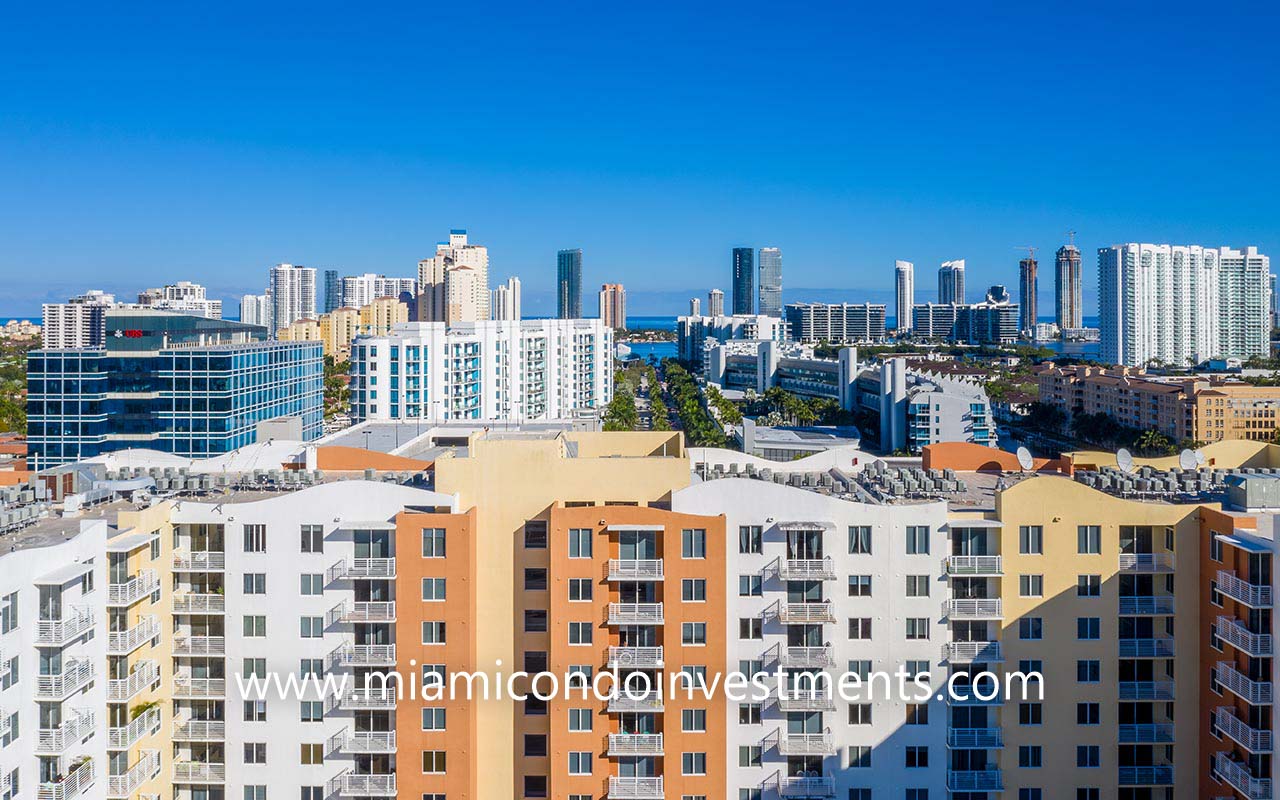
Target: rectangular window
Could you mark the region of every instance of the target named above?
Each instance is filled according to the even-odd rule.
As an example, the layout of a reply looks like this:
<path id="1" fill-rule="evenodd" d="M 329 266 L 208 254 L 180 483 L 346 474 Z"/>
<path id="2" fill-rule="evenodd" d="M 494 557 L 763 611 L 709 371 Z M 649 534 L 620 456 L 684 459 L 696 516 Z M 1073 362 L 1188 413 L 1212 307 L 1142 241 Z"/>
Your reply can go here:
<path id="1" fill-rule="evenodd" d="M 1025 702 L 1019 704 L 1019 725 L 1036 726 L 1041 725 L 1043 721 L 1043 713 L 1042 704 L 1037 702 Z"/>
<path id="2" fill-rule="evenodd" d="M 910 555 L 915 554 L 921 555 L 930 553 L 929 541 L 930 528 L 927 526 L 906 526 L 906 553 Z"/>
<path id="3" fill-rule="evenodd" d="M 588 528 L 569 529 L 568 557 L 572 559 L 592 559 L 592 552 L 593 530 Z"/>
<path id="4" fill-rule="evenodd" d="M 425 528 L 421 530 L 422 542 L 422 558 L 446 558 L 446 541 L 445 530 L 441 528 Z"/>
<path id="5" fill-rule="evenodd" d="M 929 705 L 925 703 L 908 704 L 906 708 L 906 725 L 927 725 L 929 720 Z"/>
<path id="6" fill-rule="evenodd" d="M 524 589 L 527 591 L 545 591 L 547 588 L 547 570 L 544 568 L 525 568 L 524 573 Z"/>
<path id="7" fill-rule="evenodd" d="M 865 745 L 859 745 L 848 747 L 848 767 L 852 769 L 855 768 L 871 768 L 872 756 L 872 747 Z"/>
<path id="8" fill-rule="evenodd" d="M 319 743 L 304 743 L 300 745 L 300 763 L 303 765 L 319 765 L 323 763 L 323 744 Z"/>
<path id="9" fill-rule="evenodd" d="M 422 579 L 421 586 L 422 600 L 429 602 L 443 602 L 446 598 L 446 578 L 440 577 L 430 577 Z"/>
<path id="10" fill-rule="evenodd" d="M 262 638 L 266 636 L 266 617 L 263 615 L 244 615 L 243 620 L 242 633 L 244 637 Z"/>
<path id="11" fill-rule="evenodd" d="M 266 763 L 266 743 L 250 743 L 246 742 L 243 747 L 243 760 L 245 764 L 260 765 Z"/>
<path id="12" fill-rule="evenodd" d="M 1022 554 L 1043 554 L 1043 530 L 1042 526 L 1020 526 L 1019 531 L 1019 552 Z"/>
<path id="13" fill-rule="evenodd" d="M 754 596 L 762 596 L 762 576 L 758 575 L 739 575 L 739 596 L 747 597 Z"/>
<path id="14" fill-rule="evenodd" d="M 446 729 L 446 709 L 439 707 L 423 707 L 421 710 L 421 729 L 424 731 L 442 731 Z"/>
<path id="15" fill-rule="evenodd" d="M 547 549 L 547 522 L 543 520 L 527 520 L 524 527 L 524 545 L 526 549 Z"/>
<path id="16" fill-rule="evenodd" d="M 930 593 L 930 578 L 926 575 L 906 575 L 906 597 L 928 597 Z"/>
<path id="17" fill-rule="evenodd" d="M 323 617 L 319 616 L 302 616 L 300 619 L 300 634 L 302 638 L 322 638 L 324 625 Z"/>
<path id="18" fill-rule="evenodd" d="M 872 530 L 871 526 L 851 526 L 848 528 L 849 554 L 866 555 L 872 554 Z"/>
<path id="19" fill-rule="evenodd" d="M 758 554 L 762 553 L 762 526 L 739 526 L 739 552 L 743 554 Z"/>
<path id="20" fill-rule="evenodd" d="M 1100 597 L 1101 591 L 1101 575 L 1078 575 L 1077 595 L 1080 597 Z"/>
<path id="21" fill-rule="evenodd" d="M 1077 638 L 1083 640 L 1096 640 L 1100 638 L 1100 618 L 1094 617 L 1081 617 L 1077 619 Z"/>
<path id="22" fill-rule="evenodd" d="M 243 592 L 247 595 L 261 595 L 266 593 L 266 577 L 265 573 L 245 573 L 243 576 Z"/>
<path id="23" fill-rule="evenodd" d="M 929 622 L 928 618 L 906 618 L 906 640 L 925 640 L 929 639 Z"/>
<path id="24" fill-rule="evenodd" d="M 706 731 L 706 709 L 683 709 L 681 713 L 682 731 L 688 733 L 702 733 Z"/>
<path id="25" fill-rule="evenodd" d="M 757 767 L 761 766 L 762 760 L 762 747 L 758 745 L 747 745 L 738 747 L 739 757 L 739 767 Z"/>
<path id="26" fill-rule="evenodd" d="M 848 578 L 848 593 L 850 597 L 868 597 L 872 596 L 872 575 L 850 575 Z"/>
<path id="27" fill-rule="evenodd" d="M 689 646 L 698 646 L 706 644 L 706 622 L 684 622 L 682 625 L 682 644 Z"/>
<path id="28" fill-rule="evenodd" d="M 1020 596 L 1025 597 L 1043 597 L 1043 575 L 1033 574 L 1025 574 L 1019 576 L 1019 586 Z"/>
<path id="29" fill-rule="evenodd" d="M 739 724 L 744 725 L 756 725 L 761 724 L 762 703 L 744 703 L 739 706 Z"/>
<path id="30" fill-rule="evenodd" d="M 872 704 L 868 703 L 854 703 L 849 705 L 848 716 L 849 725 L 872 725 Z"/>
<path id="31" fill-rule="evenodd" d="M 243 720 L 246 722 L 266 722 L 266 700 L 251 700 L 243 702 Z"/>
<path id="32" fill-rule="evenodd" d="M 568 773 L 571 775 L 591 775 L 592 771 L 592 753 L 589 751 L 570 751 L 568 754 Z"/>
<path id="33" fill-rule="evenodd" d="M 570 708 L 568 715 L 568 728 L 570 732 L 591 732 L 593 725 L 593 717 L 592 710 L 588 708 Z"/>
<path id="34" fill-rule="evenodd" d="M 1043 622 L 1042 618 L 1036 617 L 1023 617 L 1019 619 L 1019 638 L 1023 640 L 1041 640 L 1043 637 Z"/>
<path id="35" fill-rule="evenodd" d="M 739 640 L 758 640 L 762 639 L 763 627 L 763 621 L 761 617 L 739 618 Z"/>
<path id="36" fill-rule="evenodd" d="M 1082 702 L 1077 704 L 1077 725 L 1092 726 L 1100 724 L 1100 704 L 1096 702 Z"/>
<path id="37" fill-rule="evenodd" d="M 545 632 L 548 630 L 547 623 L 547 611 L 540 609 L 526 609 L 524 613 L 524 628 L 525 632 Z"/>
<path id="38" fill-rule="evenodd" d="M 849 638 L 855 640 L 867 640 L 871 639 L 871 630 L 872 618 L 850 618 L 848 624 Z"/>
<path id="39" fill-rule="evenodd" d="M 442 645 L 446 643 L 446 623 L 443 621 L 423 621 L 421 625 L 422 633 L 422 644 L 427 645 Z"/>
<path id="40" fill-rule="evenodd" d="M 568 581 L 569 602 L 587 602 L 593 600 L 593 587 L 591 579 L 587 578 L 573 578 Z"/>
<path id="41" fill-rule="evenodd" d="M 706 756 L 705 752 L 684 752 L 681 757 L 682 773 L 684 775 L 693 776 L 706 774 Z"/>
<path id="42" fill-rule="evenodd" d="M 446 751 L 440 750 L 431 750 L 429 751 L 422 751 L 422 770 L 423 774 L 446 774 Z"/>
<path id="43" fill-rule="evenodd" d="M 1092 525 L 1080 525 L 1077 530 L 1077 540 L 1078 554 L 1100 554 L 1101 550 L 1101 530 L 1100 526 Z"/>
<path id="44" fill-rule="evenodd" d="M 687 602 L 705 602 L 706 598 L 706 579 L 700 578 L 688 578 L 682 579 L 681 588 L 682 601 Z"/>
<path id="45" fill-rule="evenodd" d="M 905 756 L 905 766 L 908 768 L 924 768 L 929 767 L 928 748 L 924 746 L 907 746 Z"/>
<path id="46" fill-rule="evenodd" d="M 1038 745 L 1021 745 L 1018 751 L 1018 766 L 1021 768 L 1029 768 L 1033 769 L 1042 767 L 1042 747 Z"/>
<path id="47" fill-rule="evenodd" d="M 300 592 L 302 596 L 318 596 L 323 594 L 323 588 L 324 582 L 323 575 L 318 573 L 312 574 L 303 573 L 300 577 Z"/>
<path id="48" fill-rule="evenodd" d="M 323 526 L 319 525 L 301 525 L 301 552 L 305 554 L 316 554 L 323 553 Z"/>
<path id="49" fill-rule="evenodd" d="M 243 525 L 244 553 L 266 553 L 266 538 L 267 534 L 265 525 L 258 524 L 248 525 Z"/>
<path id="50" fill-rule="evenodd" d="M 1077 660 L 1077 681 L 1080 683 L 1100 683 L 1100 660 Z"/>
<path id="51" fill-rule="evenodd" d="M 689 559 L 704 559 L 706 555 L 706 531 L 702 529 L 683 529 L 682 534 L 682 558 Z"/>
<path id="52" fill-rule="evenodd" d="M 593 636 L 592 623 L 588 622 L 569 622 L 569 645 L 591 645 Z"/>
<path id="53" fill-rule="evenodd" d="M 1100 748 L 1096 745 L 1078 745 L 1076 748 L 1078 768 L 1095 768 L 1100 766 Z"/>
<path id="54" fill-rule="evenodd" d="M 323 721 L 323 701 L 300 701 L 300 722 L 305 723 L 317 723 Z"/>

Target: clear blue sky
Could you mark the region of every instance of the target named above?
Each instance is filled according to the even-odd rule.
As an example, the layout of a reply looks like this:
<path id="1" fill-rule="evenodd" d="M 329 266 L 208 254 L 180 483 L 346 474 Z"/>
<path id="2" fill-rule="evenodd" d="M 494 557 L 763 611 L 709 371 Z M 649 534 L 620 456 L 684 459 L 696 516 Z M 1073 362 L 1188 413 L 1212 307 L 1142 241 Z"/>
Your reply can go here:
<path id="1" fill-rule="evenodd" d="M 849 3 L 616 4 L 578 3 L 341 4 L 336 3 L 88 6 L 26 3 L 9 7 L 0 30 L 0 314 L 31 313 L 41 300 L 96 286 L 126 290 L 186 277 L 224 296 L 262 289 L 268 265 L 280 262 L 407 275 L 450 227 L 465 227 L 490 248 L 493 280 L 518 272 L 531 292 L 550 288 L 558 247 L 583 247 L 586 287 L 616 279 L 633 291 L 685 295 L 727 285 L 732 245 L 778 246 L 784 251 L 785 287 L 832 287 L 888 293 L 895 257 L 916 261 L 918 287 L 933 290 L 938 261 L 966 257 L 972 294 L 991 281 L 1016 284 L 1017 245 L 1037 245 L 1043 266 L 1071 228 L 1085 252 L 1089 285 L 1096 246 L 1131 240 L 1259 245 L 1280 257 L 1277 10 L 1272 4 L 1010 4 L 995 10 L 951 3 L 902 11 Z M 1042 266 L 1042 305 L 1052 296 L 1050 272 Z"/>

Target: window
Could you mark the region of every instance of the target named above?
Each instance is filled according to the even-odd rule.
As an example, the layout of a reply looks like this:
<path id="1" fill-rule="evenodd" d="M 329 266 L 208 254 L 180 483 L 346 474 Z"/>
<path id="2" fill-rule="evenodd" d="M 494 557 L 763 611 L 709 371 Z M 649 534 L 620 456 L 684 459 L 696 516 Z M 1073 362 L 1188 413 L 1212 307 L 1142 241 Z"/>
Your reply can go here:
<path id="1" fill-rule="evenodd" d="M 1042 747 L 1038 745 L 1024 745 L 1019 747 L 1018 754 L 1018 765 L 1022 768 L 1042 768 Z"/>
<path id="2" fill-rule="evenodd" d="M 1096 617 L 1081 617 L 1077 619 L 1077 638 L 1083 640 L 1096 640 L 1100 638 L 1100 619 Z"/>
<path id="3" fill-rule="evenodd" d="M 432 750 L 428 751 L 422 751 L 422 772 L 425 774 L 444 774 L 446 771 L 446 751 L 440 750 Z"/>
<path id="4" fill-rule="evenodd" d="M 253 700 L 251 701 L 245 701 L 243 705 L 243 720 L 246 722 L 266 722 L 266 702 L 263 700 Z"/>
<path id="5" fill-rule="evenodd" d="M 1035 574 L 1025 574 L 1019 576 L 1019 584 L 1020 596 L 1025 597 L 1043 597 L 1043 575 Z"/>
<path id="6" fill-rule="evenodd" d="M 260 765 L 266 763 L 266 743 L 250 743 L 246 742 L 243 746 L 243 762 L 246 764 L 253 764 Z"/>
<path id="7" fill-rule="evenodd" d="M 589 751 L 569 751 L 568 756 L 569 764 L 568 771 L 570 775 L 590 775 L 592 772 L 592 753 Z"/>
<path id="8" fill-rule="evenodd" d="M 1019 638 L 1025 640 L 1039 640 L 1043 638 L 1043 622 L 1042 618 L 1036 617 L 1023 617 L 1019 619 Z"/>
<path id="9" fill-rule="evenodd" d="M 872 704 L 868 703 L 856 703 L 850 704 L 848 715 L 850 725 L 872 725 Z"/>
<path id="10" fill-rule="evenodd" d="M 706 731 L 706 709 L 683 709 L 681 713 L 682 731 L 687 732 L 701 733 Z"/>
<path id="11" fill-rule="evenodd" d="M 305 765 L 319 765 L 323 763 L 323 744 L 317 743 L 304 743 L 300 745 L 300 764 Z"/>
<path id="12" fill-rule="evenodd" d="M 1100 526 L 1088 525 L 1078 526 L 1077 537 L 1078 544 L 1077 545 L 1079 554 L 1100 554 L 1101 548 L 1100 542 L 1101 534 Z"/>
<path id="13" fill-rule="evenodd" d="M 266 637 L 266 619 L 265 615 L 245 615 L 243 618 L 243 637 Z"/>
<path id="14" fill-rule="evenodd" d="M 243 592 L 247 595 L 261 595 L 266 593 L 266 575 L 262 573 L 245 573 L 243 576 Z"/>
<path id="15" fill-rule="evenodd" d="M 1018 800 L 1042 800 L 1043 796 L 1040 788 L 1029 787 L 1019 788 L 1018 796 Z"/>
<path id="16" fill-rule="evenodd" d="M 593 636 L 592 623 L 588 622 L 569 622 L 569 645 L 591 645 Z"/>
<path id="17" fill-rule="evenodd" d="M 304 723 L 310 723 L 321 722 L 323 718 L 323 703 L 320 701 L 300 701 L 300 721 Z"/>
<path id="18" fill-rule="evenodd" d="M 872 530 L 870 526 L 851 526 L 848 528 L 849 548 L 849 554 L 870 555 L 872 552 Z"/>
<path id="19" fill-rule="evenodd" d="M 739 746 L 738 751 L 738 763 L 739 767 L 756 767 L 761 766 L 762 760 L 762 747 L 758 745 L 750 745 L 746 746 Z"/>
<path id="20" fill-rule="evenodd" d="M 908 704 L 906 708 L 906 725 L 927 725 L 929 718 L 929 705 L 925 703 Z"/>
<path id="21" fill-rule="evenodd" d="M 425 645 L 442 645 L 446 643 L 446 623 L 443 621 L 423 621 L 421 625 L 422 635 L 422 643 Z"/>
<path id="22" fill-rule="evenodd" d="M 570 732 L 591 732 L 593 725 L 593 719 L 592 710 L 588 708 L 571 708 L 568 712 L 568 728 Z"/>
<path id="23" fill-rule="evenodd" d="M 739 575 L 739 596 L 762 596 L 762 576 L 758 575 Z"/>
<path id="24" fill-rule="evenodd" d="M 323 594 L 323 587 L 324 583 L 322 574 L 303 573 L 300 577 L 300 592 L 302 596 L 318 596 Z"/>
<path id="25" fill-rule="evenodd" d="M 706 754 L 703 752 L 684 752 L 681 757 L 682 775 L 704 775 L 706 772 Z"/>
<path id="26" fill-rule="evenodd" d="M 857 745 L 848 747 L 849 768 L 870 768 L 872 757 L 872 747 L 864 745 Z"/>
<path id="27" fill-rule="evenodd" d="M 849 635 L 849 639 L 862 640 L 871 639 L 871 618 L 851 618 L 848 623 Z"/>
<path id="28" fill-rule="evenodd" d="M 543 520 L 529 520 L 525 522 L 524 545 L 526 549 L 547 549 L 547 522 Z"/>
<path id="29" fill-rule="evenodd" d="M 847 670 L 850 674 L 859 676 L 859 680 L 866 681 L 869 677 L 873 663 L 869 660 L 850 660 L 847 665 Z"/>
<path id="30" fill-rule="evenodd" d="M 317 679 L 323 677 L 324 672 L 323 665 L 323 659 L 317 658 L 304 658 L 300 660 L 300 667 L 299 674 L 302 679 L 310 678 Z"/>
<path id="31" fill-rule="evenodd" d="M 739 552 L 745 554 L 758 554 L 762 553 L 762 526 L 739 526 Z"/>
<path id="32" fill-rule="evenodd" d="M 243 525 L 244 553 L 266 553 L 266 525 L 255 524 L 253 525 Z"/>
<path id="33" fill-rule="evenodd" d="M 267 800 L 266 785 L 245 785 L 243 788 L 243 796 L 244 800 Z"/>
<path id="34" fill-rule="evenodd" d="M 906 639 L 911 640 L 925 640 L 929 639 L 929 622 L 928 618 L 906 618 Z"/>
<path id="35" fill-rule="evenodd" d="M 848 800 L 872 800 L 871 788 L 849 788 Z M 921 800 L 927 800 L 927 796 Z"/>
<path id="36" fill-rule="evenodd" d="M 706 623 L 702 622 L 686 622 L 682 624 L 682 644 L 690 646 L 706 645 Z"/>
<path id="37" fill-rule="evenodd" d="M 763 618 L 755 617 L 739 619 L 739 640 L 758 640 L 762 639 L 763 627 Z"/>
<path id="38" fill-rule="evenodd" d="M 850 575 L 848 578 L 848 593 L 850 597 L 870 597 L 872 594 L 872 576 L 868 575 Z"/>
<path id="39" fill-rule="evenodd" d="M 1077 767 L 1084 768 L 1095 768 L 1100 766 L 1100 748 L 1096 745 L 1077 745 L 1076 752 Z"/>
<path id="40" fill-rule="evenodd" d="M 930 550 L 929 547 L 929 540 L 930 528 L 927 526 L 906 526 L 906 554 L 928 554 Z"/>
<path id="41" fill-rule="evenodd" d="M 543 798 L 547 797 L 547 777 L 544 775 L 526 775 L 524 778 L 524 796 L 527 798 Z"/>
<path id="42" fill-rule="evenodd" d="M 750 677 L 760 674 L 764 671 L 764 663 L 762 659 L 739 660 L 739 672 L 744 675 Z"/>
<path id="43" fill-rule="evenodd" d="M 706 557 L 706 531 L 702 529 L 683 529 L 682 534 L 682 558 L 689 559 L 702 559 Z"/>
<path id="44" fill-rule="evenodd" d="M 929 766 L 928 748 L 924 746 L 907 746 L 905 756 L 905 766 L 908 768 L 924 768 Z"/>
<path id="45" fill-rule="evenodd" d="M 429 602 L 440 602 L 446 600 L 446 578 L 438 577 L 431 578 L 423 578 L 421 583 L 422 589 L 422 600 Z"/>
<path id="46" fill-rule="evenodd" d="M 301 800 L 324 800 L 323 793 L 323 787 L 319 786 L 303 786 L 301 789 Z M 434 798 L 424 795 L 423 800 L 443 800 L 443 797 L 438 798 Z"/>
<path id="47" fill-rule="evenodd" d="M 242 675 L 246 678 L 251 678 L 255 677 L 261 679 L 266 679 L 266 662 L 265 658 L 244 658 L 243 661 Z"/>
<path id="48" fill-rule="evenodd" d="M 590 602 L 593 598 L 593 587 L 591 579 L 587 578 L 573 578 L 568 581 L 569 599 L 570 602 Z"/>
<path id="49" fill-rule="evenodd" d="M 931 675 L 930 662 L 927 660 L 909 660 L 905 662 L 905 670 L 908 675 L 912 677 L 920 675 Z"/>
<path id="50" fill-rule="evenodd" d="M 908 788 L 905 793 L 905 800 L 929 800 L 929 793 L 927 788 Z M 868 791 L 868 799 L 869 797 L 869 789 Z"/>
<path id="51" fill-rule="evenodd" d="M 1101 591 L 1101 576 L 1095 574 L 1078 576 L 1077 595 L 1080 597 L 1100 597 Z"/>
<path id="52" fill-rule="evenodd" d="M 526 609 L 524 613 L 524 630 L 527 632 L 545 632 L 548 630 L 547 625 L 547 611 L 540 609 Z"/>
<path id="53" fill-rule="evenodd" d="M 906 575 L 906 597 L 928 597 L 930 594 L 930 580 L 928 575 Z"/>
<path id="54" fill-rule="evenodd" d="M 524 589 L 527 591 L 545 591 L 547 588 L 547 570 L 544 568 L 526 568 L 524 571 Z"/>
<path id="55" fill-rule="evenodd" d="M 592 559 L 593 535 L 593 530 L 588 528 L 575 528 L 569 530 L 568 557 L 572 559 Z"/>
<path id="56" fill-rule="evenodd" d="M 1019 526 L 1019 552 L 1022 554 L 1043 554 L 1043 530 L 1042 526 Z"/>
<path id="57" fill-rule="evenodd" d="M 1037 703 L 1026 702 L 1019 704 L 1019 725 L 1042 725 L 1043 714 L 1042 703 Z"/>
<path id="58" fill-rule="evenodd" d="M 0 603 L 0 633 L 7 633 L 15 629 L 18 624 L 17 605 L 18 593 L 15 592 L 5 595 Z"/>
<path id="59" fill-rule="evenodd" d="M 738 788 L 738 800 L 762 800 L 762 790 L 758 787 Z M 687 800 L 687 796 L 681 800 Z"/>
<path id="60" fill-rule="evenodd" d="M 320 525 L 301 525 L 301 553 L 316 554 L 323 553 L 323 527 Z"/>
<path id="61" fill-rule="evenodd" d="M 1223 562 L 1223 543 L 1214 535 L 1210 540 L 1210 558 L 1214 561 L 1219 563 Z"/>
<path id="62" fill-rule="evenodd" d="M 544 651 L 525 651 L 523 654 L 523 670 L 532 674 L 545 671 L 547 670 L 548 660 L 548 654 Z"/>
<path id="63" fill-rule="evenodd" d="M 706 580 L 701 578 L 686 579 L 682 579 L 681 588 L 681 593 L 682 601 L 687 602 L 705 602 L 706 598 Z"/>
<path id="64" fill-rule="evenodd" d="M 422 542 L 422 558 L 446 558 L 446 543 L 445 530 L 440 528 L 425 528 L 421 530 Z"/>
<path id="65" fill-rule="evenodd" d="M 1076 800 L 1100 800 L 1100 788 L 1083 788 L 1076 788 Z"/>
<path id="66" fill-rule="evenodd" d="M 1080 683 L 1096 683 L 1100 682 L 1100 660 L 1077 660 L 1077 681 Z"/>
<path id="67" fill-rule="evenodd" d="M 322 638 L 324 625 L 323 617 L 319 616 L 304 616 L 300 618 L 300 634 L 302 638 Z"/>
<path id="68" fill-rule="evenodd" d="M 1077 704 L 1077 724 L 1090 726 L 1100 724 L 1100 704 L 1096 702 L 1082 702 Z"/>

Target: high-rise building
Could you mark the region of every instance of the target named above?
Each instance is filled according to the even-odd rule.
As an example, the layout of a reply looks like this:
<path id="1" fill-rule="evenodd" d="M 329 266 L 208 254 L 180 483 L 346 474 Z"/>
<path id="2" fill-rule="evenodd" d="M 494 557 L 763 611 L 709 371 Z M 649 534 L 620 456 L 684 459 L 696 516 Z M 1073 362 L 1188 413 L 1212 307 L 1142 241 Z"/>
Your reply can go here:
<path id="1" fill-rule="evenodd" d="M 1032 255 L 1019 261 L 1019 298 L 1020 304 L 1019 327 L 1022 332 L 1033 332 L 1037 321 L 1038 263 Z"/>
<path id="2" fill-rule="evenodd" d="M 269 330 L 273 327 L 271 322 L 273 306 L 269 292 L 259 295 L 244 295 L 240 302 L 240 322 L 265 327 Z"/>
<path id="3" fill-rule="evenodd" d="M 1067 330 L 1077 330 L 1083 327 L 1082 288 L 1082 262 L 1080 250 L 1072 242 L 1058 249 L 1055 259 L 1055 302 L 1056 322 L 1065 337 Z"/>
<path id="4" fill-rule="evenodd" d="M 116 304 L 114 295 L 98 290 L 90 290 L 84 294 L 70 299 L 67 303 L 50 303 L 42 305 L 42 346 L 47 349 L 61 349 L 94 348 L 103 346 L 105 340 L 106 322 L 106 312 Z"/>
<path id="5" fill-rule="evenodd" d="M 755 253 L 753 248 L 747 247 L 733 248 L 732 255 L 732 315 L 751 315 L 755 313 L 755 295 L 754 286 L 755 270 L 754 259 Z"/>
<path id="6" fill-rule="evenodd" d="M 725 316 L 724 311 L 724 291 L 717 289 L 711 289 L 708 295 L 708 317 L 718 317 Z"/>
<path id="7" fill-rule="evenodd" d="M 1277 294 L 1277 277 L 1275 273 L 1271 273 L 1269 277 L 1269 281 L 1271 296 L 1271 304 L 1272 328 L 1280 327 L 1280 295 Z"/>
<path id="8" fill-rule="evenodd" d="M 177 283 L 149 289 L 139 293 L 137 303 L 139 307 L 186 313 L 213 319 L 220 319 L 222 315 L 222 301 L 207 299 L 205 286 L 188 281 L 178 281 Z"/>
<path id="9" fill-rule="evenodd" d="M 557 316 L 561 319 L 576 319 L 582 317 L 581 295 L 582 289 L 582 249 L 565 249 L 557 252 Z"/>
<path id="10" fill-rule="evenodd" d="M 493 290 L 492 309 L 492 318 L 499 321 L 512 320 L 519 321 L 522 317 L 521 280 L 515 276 L 511 276 L 504 285 L 499 286 Z"/>
<path id="11" fill-rule="evenodd" d="M 603 284 L 599 294 L 599 316 L 606 327 L 616 330 L 626 330 L 626 295 L 624 286 L 620 284 Z"/>
<path id="12" fill-rule="evenodd" d="M 1254 247 L 1240 249 L 1130 243 L 1099 249 L 1099 285 L 1100 357 L 1105 363 L 1135 366 L 1157 363 L 1179 366 L 1195 365 L 1212 358 L 1242 358 L 1269 355 L 1271 297 L 1269 259 Z"/>
<path id="13" fill-rule="evenodd" d="M 413 278 L 394 278 L 368 273 L 358 276 L 350 276 L 341 278 L 340 307 L 363 308 L 378 298 L 387 297 L 406 300 L 417 295 L 417 281 Z"/>
<path id="14" fill-rule="evenodd" d="M 895 325 L 898 333 L 910 332 L 912 327 L 912 309 L 914 305 L 914 265 L 911 261 L 897 260 L 895 264 Z"/>
<path id="15" fill-rule="evenodd" d="M 886 308 L 884 304 L 816 303 L 793 303 L 785 306 L 785 317 L 790 335 L 794 340 L 810 344 L 844 344 L 878 342 L 884 341 L 886 337 Z"/>
<path id="16" fill-rule="evenodd" d="M 325 314 L 343 306 L 342 297 L 342 282 L 338 270 L 326 269 L 323 274 L 324 280 L 324 299 L 323 308 Z"/>
<path id="17" fill-rule="evenodd" d="M 972 344 L 1009 344 L 1018 341 L 1019 304 L 1013 304 L 1005 286 L 993 285 L 989 289 L 984 302 L 973 304 L 917 304 L 913 309 L 913 336 L 922 339 L 932 339 Z"/>
<path id="18" fill-rule="evenodd" d="M 316 269 L 290 264 L 280 264 L 270 269 L 269 284 L 269 292 L 272 304 L 271 327 L 272 332 L 286 326 L 299 319 L 316 319 Z"/>
<path id="19" fill-rule="evenodd" d="M 489 261 L 487 247 L 469 242 L 466 229 L 453 229 L 447 242 L 439 242 L 434 256 L 420 261 L 418 265 L 418 283 L 417 320 L 424 321 L 457 322 L 462 321 L 482 321 L 490 318 L 490 296 L 488 279 Z M 450 306 L 465 316 L 453 318 L 448 317 Z M 466 267 L 467 273 L 455 276 L 451 272 Z M 458 284 L 451 290 L 449 285 L 452 281 Z"/>
<path id="20" fill-rule="evenodd" d="M 780 250 L 774 247 L 760 248 L 758 255 L 759 285 L 758 314 L 779 317 L 782 313 L 782 258 Z"/>
<path id="21" fill-rule="evenodd" d="M 965 304 L 965 261 L 962 259 L 943 262 L 938 273 L 938 304 L 954 304 L 961 305 Z"/>
<path id="22" fill-rule="evenodd" d="M 695 297 L 690 299 L 689 304 L 689 316 L 701 316 L 701 303 L 700 298 Z"/>

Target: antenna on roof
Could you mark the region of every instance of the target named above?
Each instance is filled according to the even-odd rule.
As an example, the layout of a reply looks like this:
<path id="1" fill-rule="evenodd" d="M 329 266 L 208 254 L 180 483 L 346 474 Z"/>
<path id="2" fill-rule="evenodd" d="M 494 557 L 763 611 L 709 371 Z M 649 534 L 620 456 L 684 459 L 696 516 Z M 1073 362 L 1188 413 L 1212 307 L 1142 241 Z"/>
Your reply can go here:
<path id="1" fill-rule="evenodd" d="M 1182 470 L 1194 470 L 1198 464 L 1196 455 L 1191 449 L 1183 449 L 1179 455 L 1179 465 Z"/>
<path id="2" fill-rule="evenodd" d="M 1117 465 L 1121 471 L 1128 473 L 1132 471 L 1134 464 L 1133 456 L 1128 449 L 1122 448 L 1117 451 L 1116 457 Z"/>
<path id="3" fill-rule="evenodd" d="M 1074 247 L 1074 237 L 1077 233 L 1073 230 L 1066 232 L 1066 234 L 1069 238 L 1069 245 Z"/>
<path id="4" fill-rule="evenodd" d="M 1020 446 L 1016 452 L 1017 460 L 1024 471 L 1029 471 L 1033 469 L 1034 463 L 1032 455 L 1028 449 L 1024 446 Z"/>

